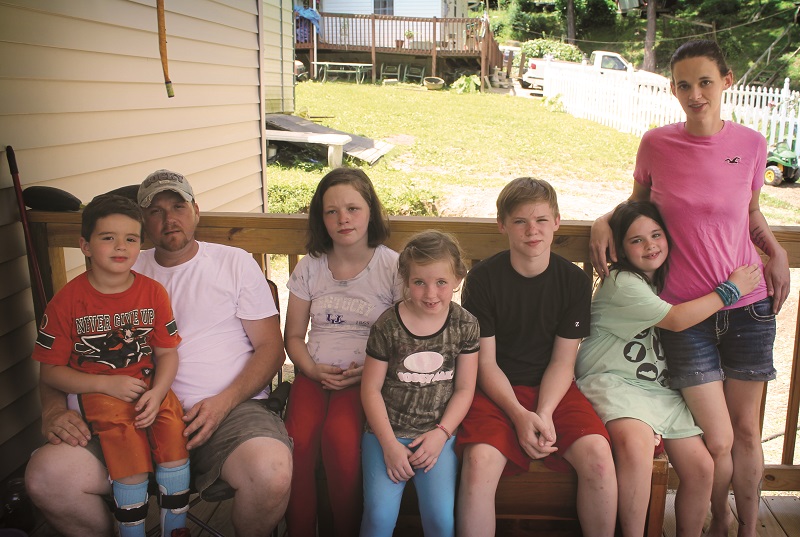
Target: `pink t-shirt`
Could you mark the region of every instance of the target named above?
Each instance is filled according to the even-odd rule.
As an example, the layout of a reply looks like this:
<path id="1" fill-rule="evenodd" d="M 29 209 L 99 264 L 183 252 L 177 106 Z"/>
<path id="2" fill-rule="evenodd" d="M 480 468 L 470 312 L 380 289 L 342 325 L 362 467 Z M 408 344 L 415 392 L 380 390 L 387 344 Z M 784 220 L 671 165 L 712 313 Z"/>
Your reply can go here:
<path id="1" fill-rule="evenodd" d="M 669 271 L 665 286 L 660 296 L 670 304 L 679 304 L 708 294 L 720 283 L 726 280 L 734 269 L 746 264 L 763 264 L 749 234 L 749 206 L 753 193 L 761 188 L 766 161 L 766 140 L 760 133 L 742 125 L 726 121 L 721 131 L 710 137 L 693 136 L 686 132 L 682 122 L 647 131 L 643 137 L 638 151 L 634 177 L 638 183 L 651 189 L 650 199 L 660 211 L 672 240 Z M 731 307 L 741 307 L 758 301 L 768 296 L 763 275 L 758 287 Z"/>

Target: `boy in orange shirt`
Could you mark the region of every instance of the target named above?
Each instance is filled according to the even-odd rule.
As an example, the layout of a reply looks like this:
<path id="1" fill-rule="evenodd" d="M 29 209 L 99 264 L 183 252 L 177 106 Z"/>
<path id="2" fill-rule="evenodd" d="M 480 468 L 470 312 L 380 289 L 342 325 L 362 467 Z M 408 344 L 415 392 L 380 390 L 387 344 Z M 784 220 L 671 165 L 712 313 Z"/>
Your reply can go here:
<path id="1" fill-rule="evenodd" d="M 33 358 L 41 363 L 42 382 L 66 393 L 78 394 L 79 407 L 94 433 L 98 435 L 111 479 L 121 537 L 144 537 L 147 508 L 148 473 L 153 471 L 153 459 L 162 513 L 162 535 L 179 536 L 184 527 L 189 495 L 189 467 L 181 403 L 170 389 L 178 367 L 177 347 L 180 340 L 167 293 L 158 282 L 130 270 L 141 252 L 142 216 L 136 204 L 122 196 L 102 195 L 92 200 L 83 211 L 80 249 L 91 262 L 91 269 L 69 282 L 50 302 L 41 323 Z"/>

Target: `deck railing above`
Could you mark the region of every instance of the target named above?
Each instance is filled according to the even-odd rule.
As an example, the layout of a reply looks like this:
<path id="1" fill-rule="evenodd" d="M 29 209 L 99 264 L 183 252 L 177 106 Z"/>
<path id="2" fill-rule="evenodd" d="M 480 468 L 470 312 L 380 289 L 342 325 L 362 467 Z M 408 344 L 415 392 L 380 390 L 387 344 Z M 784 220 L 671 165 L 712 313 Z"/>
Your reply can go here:
<path id="1" fill-rule="evenodd" d="M 243 213 L 202 213 L 196 235 L 199 240 L 221 243 L 245 249 L 259 259 L 268 254 L 288 255 L 290 270 L 294 267 L 299 256 L 305 254 L 304 248 L 307 219 L 305 215 L 290 215 Z M 477 261 L 507 248 L 507 240 L 498 231 L 494 219 L 462 218 L 391 217 L 392 234 L 386 245 L 398 251 L 412 234 L 423 230 L 434 228 L 451 233 L 458 239 L 468 259 Z M 29 211 L 28 216 L 34 244 L 43 274 L 46 291 L 49 297 L 66 283 L 64 248 L 77 247 L 80 234 L 80 214 Z M 798 332 L 793 343 L 793 354 L 781 464 L 766 466 L 763 490 L 800 491 L 800 465 L 793 465 L 800 404 L 800 314 L 797 323 Z M 562 221 L 553 243 L 553 251 L 573 262 L 581 264 L 588 273 L 592 272 L 589 260 L 589 236 L 591 221 Z M 788 253 L 791 268 L 800 268 L 800 226 L 772 226 L 775 236 Z"/>
<path id="2" fill-rule="evenodd" d="M 482 75 L 486 75 L 492 66 L 502 66 L 502 54 L 487 21 L 481 18 L 441 18 L 401 17 L 381 15 L 338 14 L 321 12 L 320 27 L 316 45 L 317 50 L 332 51 L 386 53 L 431 56 L 435 65 L 437 57 L 480 57 L 482 67 Z M 296 50 L 315 50 L 314 37 L 314 28 L 309 20 L 297 17 L 295 26 Z"/>
<path id="3" fill-rule="evenodd" d="M 370 50 L 373 45 L 379 49 L 393 51 L 402 50 L 430 52 L 433 48 L 454 55 L 475 55 L 479 53 L 479 43 L 483 40 L 485 33 L 482 19 L 472 18 L 429 18 L 321 13 L 320 28 L 317 45 L 326 48 L 337 48 L 343 50 Z M 297 48 L 302 49 L 313 47 L 313 28 L 307 19 L 298 19 L 296 31 Z"/>

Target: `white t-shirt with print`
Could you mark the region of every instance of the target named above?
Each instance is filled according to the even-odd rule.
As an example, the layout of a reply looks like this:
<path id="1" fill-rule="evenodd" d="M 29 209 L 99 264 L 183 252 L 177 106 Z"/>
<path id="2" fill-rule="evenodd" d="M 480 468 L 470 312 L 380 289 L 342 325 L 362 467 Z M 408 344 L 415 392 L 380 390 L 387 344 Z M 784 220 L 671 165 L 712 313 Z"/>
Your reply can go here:
<path id="1" fill-rule="evenodd" d="M 307 344 L 309 353 L 315 362 L 347 369 L 354 361 L 357 366 L 364 365 L 366 346 L 371 326 L 383 312 L 402 297 L 402 287 L 397 272 L 398 254 L 382 244 L 376 248 L 373 256 L 365 269 L 351 280 L 335 280 L 328 267 L 327 254 L 316 257 L 308 255 L 300 259 L 286 286 L 296 297 L 311 302 L 310 315 L 310 327 Z"/>

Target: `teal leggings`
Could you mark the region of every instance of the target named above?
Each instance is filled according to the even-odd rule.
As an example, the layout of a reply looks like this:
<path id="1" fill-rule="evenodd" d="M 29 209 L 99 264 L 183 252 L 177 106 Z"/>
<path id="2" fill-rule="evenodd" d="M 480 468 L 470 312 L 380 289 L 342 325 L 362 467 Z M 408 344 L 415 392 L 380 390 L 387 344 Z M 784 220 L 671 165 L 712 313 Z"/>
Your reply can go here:
<path id="1" fill-rule="evenodd" d="M 382 449 L 375 435 L 371 433 L 364 433 L 362 440 L 362 461 L 364 485 L 364 510 L 360 533 L 360 537 L 391 537 L 397 520 L 405 482 L 395 483 L 388 477 Z M 435 466 L 427 473 L 416 469 L 413 479 L 419 501 L 419 506 L 424 532 L 427 537 L 454 537 L 454 510 L 456 479 L 458 464 L 454 449 L 455 436 L 446 442 Z M 398 442 L 409 445 L 414 439 L 398 438 Z"/>

